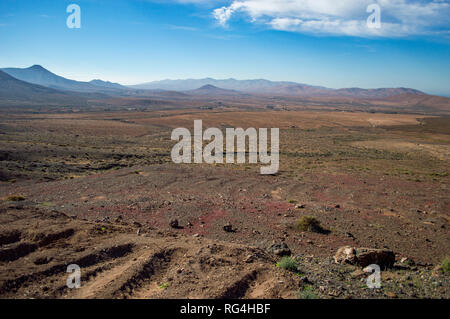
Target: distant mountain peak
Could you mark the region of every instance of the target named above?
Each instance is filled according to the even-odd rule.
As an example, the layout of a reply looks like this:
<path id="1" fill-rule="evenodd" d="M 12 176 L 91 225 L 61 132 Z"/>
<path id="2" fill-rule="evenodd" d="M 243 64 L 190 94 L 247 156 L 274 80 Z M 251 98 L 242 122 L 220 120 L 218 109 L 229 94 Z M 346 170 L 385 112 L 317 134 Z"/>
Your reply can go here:
<path id="1" fill-rule="evenodd" d="M 44 70 L 50 72 L 42 66 L 37 64 L 33 65 L 27 69 L 36 70 Z"/>
<path id="2" fill-rule="evenodd" d="M 199 90 L 212 90 L 221 89 L 213 85 L 209 84 L 208 84 L 206 85 L 205 85 L 199 88 Z"/>
<path id="3" fill-rule="evenodd" d="M 95 79 L 89 82 L 89 83 L 97 86 L 105 88 L 118 89 L 125 89 L 127 88 L 123 86 L 118 83 L 114 83 L 109 81 L 104 81 L 100 79 Z"/>
<path id="4" fill-rule="evenodd" d="M 197 89 L 188 91 L 185 93 L 188 93 L 196 95 L 242 95 L 243 93 L 236 90 L 234 90 L 226 89 L 215 86 L 211 84 L 206 84 Z"/>

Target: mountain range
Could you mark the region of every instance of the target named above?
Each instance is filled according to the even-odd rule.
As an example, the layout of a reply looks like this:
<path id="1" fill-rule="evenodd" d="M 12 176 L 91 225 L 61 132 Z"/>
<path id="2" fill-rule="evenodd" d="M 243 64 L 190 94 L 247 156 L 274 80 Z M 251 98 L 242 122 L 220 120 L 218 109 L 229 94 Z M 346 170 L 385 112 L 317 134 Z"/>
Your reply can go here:
<path id="1" fill-rule="evenodd" d="M 103 106 L 133 106 L 140 107 L 144 105 L 182 105 L 199 106 L 226 101 L 232 102 L 239 101 L 239 105 L 247 105 L 259 106 L 276 104 L 318 105 L 354 108 L 358 106 L 364 110 L 373 106 L 380 107 L 387 111 L 398 111 L 399 109 L 417 112 L 450 112 L 450 98 L 428 95 L 415 89 L 405 88 L 388 88 L 372 89 L 352 88 L 334 89 L 291 82 L 270 81 L 262 79 L 252 80 L 240 80 L 232 79 L 218 80 L 213 78 L 157 81 L 131 86 L 127 86 L 98 79 L 87 82 L 76 81 L 54 74 L 38 64 L 28 68 L 8 68 L 0 69 L 0 106 L 84 106 L 88 105 Z"/>
<path id="2" fill-rule="evenodd" d="M 385 98 L 397 95 L 406 94 L 424 95 L 425 93 L 409 88 L 392 88 L 370 89 L 353 88 L 335 89 L 292 82 L 282 81 L 271 81 L 263 79 L 249 80 L 243 80 L 229 79 L 219 80 L 211 78 L 178 80 L 167 80 L 150 82 L 138 85 L 128 86 L 96 79 L 89 82 L 82 82 L 69 79 L 59 76 L 38 65 L 34 65 L 28 68 L 6 68 L 0 69 L 15 78 L 26 82 L 60 90 L 89 93 L 95 92 L 113 95 L 129 94 L 134 95 L 147 93 L 151 95 L 152 91 L 176 91 L 196 95 L 212 95 L 216 92 L 220 95 L 240 95 L 244 93 L 249 94 L 297 97 L 342 97 L 365 98 Z"/>
<path id="3" fill-rule="evenodd" d="M 312 97 L 317 96 L 355 97 L 356 98 L 384 98 L 401 94 L 417 94 L 422 95 L 426 93 L 413 89 L 407 88 L 391 88 L 369 89 L 354 88 L 334 89 L 323 87 L 284 81 L 280 82 L 262 79 L 250 80 L 242 80 L 230 79 L 218 80 L 211 78 L 203 79 L 167 80 L 150 82 L 138 85 L 130 86 L 131 88 L 140 89 L 156 89 L 178 91 L 190 91 L 207 86 L 211 86 L 227 90 L 231 90 L 253 94 L 265 95 L 286 96 Z"/>

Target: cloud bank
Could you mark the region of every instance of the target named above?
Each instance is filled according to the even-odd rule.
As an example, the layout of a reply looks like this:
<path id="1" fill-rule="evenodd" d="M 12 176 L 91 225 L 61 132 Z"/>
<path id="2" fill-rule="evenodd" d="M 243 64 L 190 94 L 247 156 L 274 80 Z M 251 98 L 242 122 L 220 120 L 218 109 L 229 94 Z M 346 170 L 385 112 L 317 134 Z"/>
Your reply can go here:
<path id="1" fill-rule="evenodd" d="M 233 16 L 244 16 L 252 23 L 262 24 L 276 30 L 315 34 L 369 37 L 397 37 L 413 35 L 441 35 L 448 36 L 450 28 L 450 5 L 448 0 L 434 0 L 430 1 L 412 0 L 284 0 L 234 0 L 225 5 L 214 10 L 213 15 L 219 24 L 225 27 Z M 378 4 L 381 10 L 381 28 L 369 28 L 366 21 L 373 12 L 366 9 L 372 4 Z"/>

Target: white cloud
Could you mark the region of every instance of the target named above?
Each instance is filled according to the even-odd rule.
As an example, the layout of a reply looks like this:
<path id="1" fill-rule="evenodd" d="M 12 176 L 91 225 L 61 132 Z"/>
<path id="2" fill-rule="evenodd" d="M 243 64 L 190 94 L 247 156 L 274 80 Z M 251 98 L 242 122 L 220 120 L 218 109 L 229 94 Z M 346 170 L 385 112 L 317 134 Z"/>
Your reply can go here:
<path id="1" fill-rule="evenodd" d="M 415 0 L 289 0 L 233 0 L 227 5 L 213 10 L 213 16 L 222 26 L 226 26 L 232 16 L 239 12 L 248 16 L 251 22 L 268 25 L 272 29 L 304 33 L 358 36 L 381 36 L 392 37 L 434 33 L 438 34 L 447 33 L 450 28 L 449 18 L 450 14 L 450 5 L 448 0 L 435 0 L 431 1 Z M 381 8 L 381 29 L 368 29 L 366 21 L 370 14 L 366 12 L 367 6 L 377 2 Z"/>

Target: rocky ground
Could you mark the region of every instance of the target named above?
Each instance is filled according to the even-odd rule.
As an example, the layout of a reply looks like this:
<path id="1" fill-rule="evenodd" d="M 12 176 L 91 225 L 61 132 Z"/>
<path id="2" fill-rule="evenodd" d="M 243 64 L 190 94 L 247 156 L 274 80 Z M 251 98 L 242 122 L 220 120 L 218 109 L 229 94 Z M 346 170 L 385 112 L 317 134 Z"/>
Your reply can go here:
<path id="1" fill-rule="evenodd" d="M 263 183 L 248 185 L 252 173 L 238 171 L 234 177 L 219 176 L 207 177 L 221 169 L 161 166 L 157 168 L 127 169 L 85 178 L 40 184 L 39 193 L 31 192 L 37 187 L 31 183 L 14 183 L 14 192 L 24 194 L 24 201 L 4 201 L 0 217 L 2 246 L 0 251 L 2 272 L 0 293 L 4 297 L 79 298 L 184 298 L 316 298 L 449 298 L 449 275 L 437 267 L 448 248 L 447 221 L 441 218 L 439 222 L 425 224 L 417 217 L 436 218 L 417 211 L 379 211 L 368 209 L 357 211 L 345 204 L 321 207 L 311 201 L 301 205 L 290 203 L 282 198 L 283 181 L 271 176 Z M 339 248 L 345 246 L 391 249 L 396 253 L 396 264 L 382 271 L 382 289 L 367 289 L 366 276 L 362 266 L 336 263 L 333 257 Z M 80 265 L 83 271 L 83 288 L 76 290 L 65 289 L 66 266 L 73 263 Z M 298 264 L 293 272 L 276 266 L 282 255 L 270 246 L 285 243 Z M 322 233 L 298 230 L 295 226 L 296 220 L 307 215 L 314 215 L 328 232 Z M 188 191 L 177 192 L 182 184 Z M 407 237 L 408 232 L 415 232 L 416 236 Z"/>
<path id="2" fill-rule="evenodd" d="M 434 298 L 449 298 L 450 277 L 443 262 L 450 254 L 448 175 L 448 127 L 442 119 L 415 126 L 377 128 L 336 126 L 305 129 L 288 127 L 282 130 L 281 171 L 275 176 L 261 176 L 256 165 L 175 165 L 169 161 L 170 143 L 167 139 L 168 128 L 164 126 L 137 124 L 130 120 L 99 119 L 97 114 L 94 119 L 58 120 L 54 123 L 37 119 L 0 121 L 0 157 L 0 170 L 3 174 L 0 190 L 0 296 L 6 298 Z M 369 289 L 360 253 L 363 247 L 393 252 L 393 260 L 381 270 L 381 289 Z M 82 289 L 66 288 L 67 267 L 76 263 L 82 268 Z M 333 257 L 342 246 L 354 247 L 355 256 L 338 263 Z M 314 220 L 315 227 L 299 227 L 299 221 Z"/>
<path id="3" fill-rule="evenodd" d="M 382 272 L 382 289 L 368 289 L 366 283 L 367 274 L 359 266 L 338 264 L 331 258 L 300 254 L 293 255 L 297 265 L 295 270 L 284 269 L 276 263 L 281 259 L 272 250 L 208 239 L 201 236 L 188 236 L 173 230 L 157 230 L 150 227 L 128 222 L 118 218 L 111 222 L 94 222 L 68 216 L 60 211 L 34 208 L 25 203 L 19 205 L 11 203 L 2 205 L 0 219 L 2 225 L 0 241 L 0 264 L 3 269 L 0 276 L 0 296 L 4 298 L 412 298 L 450 298 L 448 275 L 432 266 L 416 265 L 406 262 L 398 262 L 392 267 Z M 65 285 L 68 275 L 66 271 L 69 264 L 78 264 L 81 268 L 81 289 L 70 289 Z"/>

